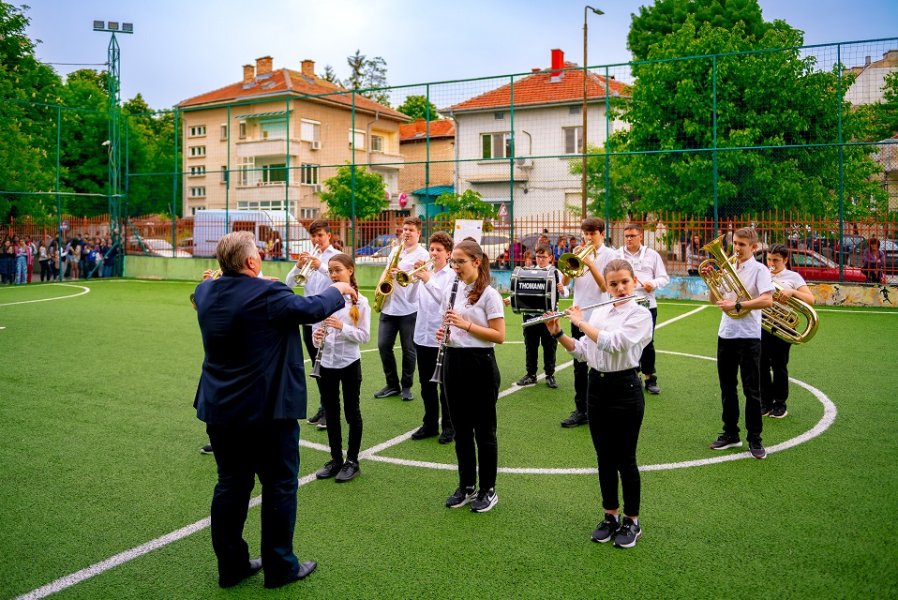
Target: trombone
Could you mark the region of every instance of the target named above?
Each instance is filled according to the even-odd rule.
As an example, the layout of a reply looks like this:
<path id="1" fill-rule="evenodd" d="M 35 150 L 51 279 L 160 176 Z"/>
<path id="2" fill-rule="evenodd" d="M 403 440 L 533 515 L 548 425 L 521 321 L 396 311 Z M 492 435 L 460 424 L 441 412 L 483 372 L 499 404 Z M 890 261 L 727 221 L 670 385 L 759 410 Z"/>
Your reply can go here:
<path id="1" fill-rule="evenodd" d="M 558 260 L 557 267 L 565 276 L 574 279 L 583 275 L 586 269 L 585 258 L 597 250 L 595 246 L 590 243 L 585 246 L 577 253 L 571 252 L 565 253 L 560 256 Z"/>
<path id="2" fill-rule="evenodd" d="M 313 249 L 308 258 L 294 277 L 296 285 L 304 287 L 308 280 L 311 270 L 312 259 L 320 257 L 323 252 L 316 245 Z"/>
<path id="3" fill-rule="evenodd" d="M 435 259 L 431 258 L 421 266 L 410 271 L 400 271 L 396 273 L 396 281 L 400 286 L 405 287 L 409 285 L 415 280 L 418 273 L 425 271 L 434 263 Z"/>

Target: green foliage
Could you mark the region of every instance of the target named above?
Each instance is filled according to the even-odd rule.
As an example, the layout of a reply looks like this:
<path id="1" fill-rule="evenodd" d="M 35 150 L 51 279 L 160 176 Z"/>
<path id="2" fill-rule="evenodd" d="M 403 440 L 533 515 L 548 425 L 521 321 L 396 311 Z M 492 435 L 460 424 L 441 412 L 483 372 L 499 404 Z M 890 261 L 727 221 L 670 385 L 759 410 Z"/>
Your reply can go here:
<path id="1" fill-rule="evenodd" d="M 397 108 L 397 110 L 415 119 L 420 119 L 430 121 L 435 120 L 440 118 L 436 106 L 423 95 L 411 95 L 406 98 L 402 105 Z"/>
<path id="2" fill-rule="evenodd" d="M 453 219 L 474 219 L 479 218 L 490 219 L 496 217 L 498 209 L 495 205 L 482 200 L 482 194 L 473 190 L 469 189 L 460 194 L 449 192 L 443 193 L 435 200 L 435 204 L 444 208 L 435 218 L 446 217 Z"/>
<path id="3" fill-rule="evenodd" d="M 363 167 L 348 164 L 338 168 L 336 175 L 324 181 L 325 191 L 320 193 L 320 199 L 328 205 L 330 217 L 337 217 L 356 218 L 362 220 L 378 216 L 389 204 L 386 195 L 385 185 L 382 177 L 378 174 L 367 170 Z"/>
<path id="4" fill-rule="evenodd" d="M 370 89 L 387 87 L 387 68 L 386 61 L 380 56 L 369 58 L 358 51 L 347 58 L 347 63 L 350 69 L 350 75 L 345 81 L 346 87 L 353 90 L 361 90 L 362 95 L 385 106 L 389 106 L 389 97 L 386 89 Z"/>
<path id="5" fill-rule="evenodd" d="M 180 151 L 175 157 L 174 146 L 174 115 L 171 111 L 155 112 L 149 107 L 139 93 L 135 98 L 123 104 L 126 125 L 124 132 L 127 136 L 129 171 L 139 173 L 160 173 L 161 175 L 135 177 L 130 180 L 127 192 L 127 209 L 130 216 L 156 213 L 165 214 L 169 217 L 173 214 L 179 214 L 182 208 L 181 197 L 182 186 L 177 185 L 177 175 L 173 173 L 181 168 Z M 173 199 L 172 189 L 176 192 Z"/>
<path id="6" fill-rule="evenodd" d="M 877 103 L 855 107 L 856 116 L 868 125 L 868 140 L 879 141 L 893 137 L 898 131 L 898 71 L 887 74 L 883 86 L 883 99 Z"/>
<path id="7" fill-rule="evenodd" d="M 321 78 L 333 84 L 339 86 L 343 86 L 339 78 L 338 78 L 334 69 L 330 64 L 326 64 L 324 69 L 324 73 Z"/>
<path id="8" fill-rule="evenodd" d="M 634 184 L 639 180 L 640 174 L 634 170 L 638 168 L 637 162 L 629 156 L 613 155 L 625 148 L 625 135 L 618 131 L 610 137 L 606 148 L 588 147 L 587 168 L 587 209 L 589 214 L 604 219 L 606 199 L 610 194 L 609 217 L 613 220 L 626 220 L 627 214 L 630 208 L 637 205 L 639 199 L 638 192 Z M 569 172 L 578 176 L 582 174 L 582 158 L 576 158 L 569 161 Z M 608 195 L 606 195 L 606 164 L 609 168 Z M 568 208 L 578 216 L 581 211 L 580 206 Z"/>

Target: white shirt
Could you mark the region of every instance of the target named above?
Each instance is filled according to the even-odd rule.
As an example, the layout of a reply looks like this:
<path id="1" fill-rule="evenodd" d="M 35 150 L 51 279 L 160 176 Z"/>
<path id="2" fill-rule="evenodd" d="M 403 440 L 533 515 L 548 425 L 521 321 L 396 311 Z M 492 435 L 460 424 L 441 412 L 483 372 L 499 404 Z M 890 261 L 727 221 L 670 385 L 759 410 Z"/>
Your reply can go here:
<path id="1" fill-rule="evenodd" d="M 761 339 L 761 333 L 762 313 L 761 309 L 751 310 L 747 316 L 739 319 L 733 319 L 723 312 L 719 326 L 718 337 L 726 339 Z M 736 266 L 736 271 L 746 290 L 752 298 L 756 298 L 766 292 L 774 292 L 770 270 L 752 257 Z M 735 300 L 736 297 L 734 293 L 727 293 L 724 299 Z"/>
<path id="2" fill-rule="evenodd" d="M 618 256 L 628 261 L 632 265 L 638 284 L 635 290 L 637 295 L 647 298 L 649 302 L 649 308 L 657 308 L 654 290 L 650 292 L 646 291 L 642 284 L 649 282 L 653 284 L 655 289 L 663 287 L 669 283 L 669 277 L 662 259 L 659 253 L 642 244 L 636 253 L 630 253 L 623 245 L 618 251 Z"/>
<path id="3" fill-rule="evenodd" d="M 454 310 L 466 321 L 485 327 L 489 327 L 489 319 L 504 318 L 504 306 L 501 295 L 492 286 L 487 286 L 478 300 L 474 305 L 469 305 L 467 296 L 473 286 L 460 281 L 454 304 Z M 492 348 L 495 344 L 476 337 L 464 330 L 453 326 L 450 330 L 450 338 L 446 346 L 456 348 Z M 452 286 L 450 282 L 444 292 L 444 298 L 441 305 L 447 307 Z"/>
<path id="4" fill-rule="evenodd" d="M 573 294 L 573 304 L 582 307 L 604 301 L 611 297 L 601 290 L 590 272 L 587 269 L 582 276 L 574 279 Z M 596 267 L 600 273 L 604 273 L 604 268 L 615 256 L 615 252 L 609 247 L 602 245 L 597 251 L 593 259 Z M 583 311 L 583 319 L 589 319 L 594 309 Z"/>
<path id="5" fill-rule="evenodd" d="M 783 288 L 796 290 L 806 285 L 806 282 L 801 275 L 795 272 L 785 268 L 775 275 L 771 271 L 772 280 Z"/>
<path id="6" fill-rule="evenodd" d="M 409 300 L 410 287 L 401 287 L 394 281 L 393 293 L 384 301 L 382 314 L 394 316 L 404 316 L 417 312 L 417 304 Z M 415 263 L 420 260 L 425 261 L 429 259 L 429 252 L 417 244 L 413 249 L 407 250 L 404 246 L 400 246 L 401 252 L 398 268 L 403 271 L 409 271 L 413 270 Z M 388 256 L 388 264 L 394 259 L 396 250 Z"/>
<path id="7" fill-rule="evenodd" d="M 587 362 L 590 367 L 600 372 L 616 372 L 638 367 L 643 350 L 652 339 L 652 320 L 650 311 L 631 300 L 618 307 L 611 304 L 595 309 L 588 322 L 600 331 L 595 343 L 586 335 L 575 341 L 575 349 L 568 352 L 579 362 Z"/>
<path id="8" fill-rule="evenodd" d="M 417 304 L 417 314 L 414 333 L 414 343 L 421 346 L 438 347 L 435 337 L 436 332 L 443 324 L 443 320 L 446 309 L 444 295 L 446 289 L 451 287 L 456 275 L 448 264 L 444 268 L 436 272 L 432 272 L 428 281 L 418 280 L 410 286 L 409 301 Z"/>
<path id="9" fill-rule="evenodd" d="M 359 345 L 367 343 L 370 339 L 370 320 L 371 310 L 367 298 L 360 293 L 358 297 L 359 321 L 355 326 L 349 312 L 353 302 L 345 295 L 345 306 L 332 315 L 343 321 L 343 329 L 330 328 L 326 336 L 321 351 L 321 366 L 328 368 L 344 368 L 361 358 Z M 312 327 L 316 330 L 323 325 L 319 323 Z"/>
<path id="10" fill-rule="evenodd" d="M 330 244 L 319 257 L 320 263 L 319 268 L 310 270 L 304 288 L 304 295 L 308 296 L 320 294 L 332 283 L 328 270 L 328 262 L 334 255 L 342 253 Z M 297 267 L 295 264 L 286 277 L 285 282 L 292 290 L 297 286 L 295 277 L 302 267 Z"/>

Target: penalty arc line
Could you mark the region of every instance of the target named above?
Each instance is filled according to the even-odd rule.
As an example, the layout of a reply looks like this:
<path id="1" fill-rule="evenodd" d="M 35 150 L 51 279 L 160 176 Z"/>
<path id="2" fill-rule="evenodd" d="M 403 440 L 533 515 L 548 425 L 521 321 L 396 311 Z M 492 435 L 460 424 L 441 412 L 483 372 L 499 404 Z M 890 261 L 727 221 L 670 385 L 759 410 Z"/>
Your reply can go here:
<path id="1" fill-rule="evenodd" d="M 82 290 L 78 293 L 65 296 L 47 298 L 32 300 L 6 303 L 0 304 L 0 307 L 27 304 L 59 300 L 60 300 L 78 297 L 91 292 L 91 289 L 87 287 L 73 284 L 58 284 L 50 284 L 59 287 L 70 287 Z"/>

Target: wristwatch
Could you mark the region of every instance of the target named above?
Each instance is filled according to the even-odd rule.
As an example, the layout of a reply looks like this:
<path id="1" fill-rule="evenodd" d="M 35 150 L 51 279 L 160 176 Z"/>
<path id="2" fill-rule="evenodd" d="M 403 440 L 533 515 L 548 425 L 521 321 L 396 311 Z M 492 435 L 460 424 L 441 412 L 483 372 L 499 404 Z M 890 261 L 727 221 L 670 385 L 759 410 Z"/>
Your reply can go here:
<path id="1" fill-rule="evenodd" d="M 742 308 L 741 302 L 737 301 L 735 304 L 735 308 L 736 312 L 741 312 Z"/>
<path id="2" fill-rule="evenodd" d="M 552 334 L 552 337 L 556 339 L 557 339 L 565 335 L 563 330 L 560 330 L 558 333 Z"/>

